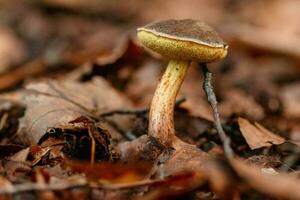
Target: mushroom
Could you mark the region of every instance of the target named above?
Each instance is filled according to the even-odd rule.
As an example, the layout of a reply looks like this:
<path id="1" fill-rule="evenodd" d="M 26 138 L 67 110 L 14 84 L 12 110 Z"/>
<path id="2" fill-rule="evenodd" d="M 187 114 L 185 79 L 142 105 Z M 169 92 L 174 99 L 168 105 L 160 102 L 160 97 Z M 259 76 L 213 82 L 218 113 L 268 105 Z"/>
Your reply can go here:
<path id="1" fill-rule="evenodd" d="M 204 64 L 209 63 L 215 61 L 221 60 L 226 56 L 228 47 L 213 29 L 203 22 L 190 19 L 185 19 L 181 20 L 166 20 L 155 22 L 137 29 L 137 35 L 139 40 L 143 45 L 160 54 L 169 60 L 167 68 L 163 76 L 158 85 L 151 103 L 149 118 L 148 135 L 154 137 L 162 144 L 168 147 L 172 147 L 172 144 L 175 138 L 174 119 L 174 106 L 177 94 L 185 77 L 188 67 L 192 61 Z"/>

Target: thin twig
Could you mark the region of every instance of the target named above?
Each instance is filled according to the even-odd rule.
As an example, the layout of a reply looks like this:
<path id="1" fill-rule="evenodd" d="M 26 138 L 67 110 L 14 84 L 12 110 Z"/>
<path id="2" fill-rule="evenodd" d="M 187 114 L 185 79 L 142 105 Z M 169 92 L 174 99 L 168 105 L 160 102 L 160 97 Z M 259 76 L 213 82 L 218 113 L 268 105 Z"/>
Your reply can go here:
<path id="1" fill-rule="evenodd" d="M 95 162 L 95 157 L 96 147 L 96 143 L 95 139 L 93 135 L 93 133 L 90 126 L 88 128 L 88 133 L 91 140 L 91 148 L 90 152 L 91 150 L 90 155 L 91 153 L 90 158 L 91 156 L 90 160 L 92 166 Z"/>
<path id="2" fill-rule="evenodd" d="M 56 190 L 60 191 L 69 189 L 80 188 L 84 188 L 89 187 L 89 184 L 85 181 L 79 181 L 76 183 L 64 183 L 66 182 L 60 183 L 41 184 L 39 183 L 29 183 L 12 185 L 5 187 L 0 188 L 0 195 L 9 194 L 13 194 L 25 192 L 34 191 L 49 191 Z"/>
<path id="3" fill-rule="evenodd" d="M 7 124 L 8 114 L 9 113 L 5 112 L 4 113 L 1 118 L 0 123 L 0 130 L 2 130 L 5 126 Z"/>
<path id="4" fill-rule="evenodd" d="M 221 124 L 218 109 L 217 104 L 218 104 L 216 99 L 215 92 L 214 94 L 212 83 L 211 85 L 212 74 L 208 69 L 206 64 L 205 63 L 201 63 L 200 66 L 202 70 L 204 78 L 203 88 L 206 94 L 208 101 L 210 104 L 212 108 L 214 121 L 214 125 L 221 140 L 222 141 L 225 154 L 225 156 L 229 157 L 233 157 L 234 154 L 232 149 L 231 148 L 230 144 L 231 142 L 229 137 L 227 137 L 225 133 Z"/>
<path id="5" fill-rule="evenodd" d="M 109 112 L 103 113 L 99 116 L 101 117 L 105 117 L 103 118 L 108 117 L 114 115 L 132 115 L 147 114 L 145 113 L 149 112 L 150 108 L 146 107 L 148 108 L 139 109 L 123 110 L 114 110 Z M 175 106 L 179 106 L 181 104 L 186 101 L 186 98 L 183 97 L 183 98 L 177 100 L 175 104 Z"/>
<path id="6" fill-rule="evenodd" d="M 31 192 L 56 191 L 60 191 L 74 189 L 85 188 L 89 188 L 105 190 L 113 190 L 128 189 L 132 188 L 145 186 L 150 185 L 152 185 L 156 183 L 160 183 L 165 181 L 167 180 L 155 179 L 154 180 L 148 179 L 144 179 L 144 180 L 132 182 L 133 183 L 111 183 L 113 184 L 106 183 L 104 184 L 100 182 L 89 182 L 86 180 L 80 180 L 75 182 L 73 181 L 69 183 L 67 182 L 60 182 L 44 184 L 36 183 L 25 183 L 5 186 L 0 188 L 0 195 L 16 194 L 21 193 L 27 192 Z"/>
<path id="7" fill-rule="evenodd" d="M 100 114 L 100 116 L 99 117 L 109 124 L 125 137 L 129 140 L 133 140 L 132 138 L 128 136 L 128 134 L 124 131 L 114 122 L 108 119 L 108 117 L 110 117 L 114 115 L 133 115 L 137 116 L 140 115 L 144 115 L 148 113 L 150 109 L 150 108 L 146 107 L 148 108 L 137 109 L 123 110 L 125 109 L 119 110 L 115 110 Z M 175 106 L 179 106 L 181 104 L 186 101 L 186 98 L 183 97 L 183 98 L 177 100 L 175 104 Z"/>

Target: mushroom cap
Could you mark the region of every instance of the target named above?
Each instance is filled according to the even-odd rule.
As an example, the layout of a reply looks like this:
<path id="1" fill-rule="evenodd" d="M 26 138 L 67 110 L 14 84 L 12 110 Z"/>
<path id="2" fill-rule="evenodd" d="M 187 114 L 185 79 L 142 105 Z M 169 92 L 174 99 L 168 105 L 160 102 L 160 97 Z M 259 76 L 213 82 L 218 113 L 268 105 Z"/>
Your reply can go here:
<path id="1" fill-rule="evenodd" d="M 145 46 L 160 54 L 165 57 L 171 59 L 180 60 L 195 61 L 203 63 L 206 63 L 215 61 L 220 60 L 226 56 L 227 54 L 228 45 L 224 42 L 213 28 L 209 26 L 205 23 L 197 20 L 188 19 L 178 20 L 172 20 L 168 20 L 158 21 L 137 29 L 137 33 L 139 41 Z"/>

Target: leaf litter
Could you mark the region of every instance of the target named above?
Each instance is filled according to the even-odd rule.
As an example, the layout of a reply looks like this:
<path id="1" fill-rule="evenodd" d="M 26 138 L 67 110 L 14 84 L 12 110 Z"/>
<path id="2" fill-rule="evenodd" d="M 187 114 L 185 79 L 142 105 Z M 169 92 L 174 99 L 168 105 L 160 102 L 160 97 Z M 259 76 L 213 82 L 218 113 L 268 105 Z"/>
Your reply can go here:
<path id="1" fill-rule="evenodd" d="M 154 1 L 150 4 L 133 0 L 116 5 L 110 2 L 60 1 L 49 0 L 34 3 L 25 1 L 1 2 L 1 27 L 0 41 L 5 41 L 0 50 L 1 61 L 0 90 L 0 143 L 0 171 L 1 199 L 29 198 L 36 199 L 226 199 L 299 199 L 299 121 L 298 117 L 299 59 L 297 16 L 299 4 L 296 0 L 263 2 L 257 1 L 246 2 L 234 1 L 192 1 L 188 3 L 179 1 Z M 230 51 L 226 61 L 210 65 L 210 70 L 214 72 L 214 85 L 219 103 L 224 130 L 231 139 L 235 158 L 226 158 L 221 141 L 213 127 L 212 114 L 203 92 L 201 71 L 193 64 L 180 92 L 175 110 L 175 127 L 177 137 L 174 141 L 174 148 L 168 149 L 147 135 L 149 105 L 165 63 L 162 58 L 142 49 L 135 39 L 134 29 L 139 25 L 161 18 L 200 18 L 214 25 L 229 44 Z M 269 11 L 263 13 L 262 8 Z"/>

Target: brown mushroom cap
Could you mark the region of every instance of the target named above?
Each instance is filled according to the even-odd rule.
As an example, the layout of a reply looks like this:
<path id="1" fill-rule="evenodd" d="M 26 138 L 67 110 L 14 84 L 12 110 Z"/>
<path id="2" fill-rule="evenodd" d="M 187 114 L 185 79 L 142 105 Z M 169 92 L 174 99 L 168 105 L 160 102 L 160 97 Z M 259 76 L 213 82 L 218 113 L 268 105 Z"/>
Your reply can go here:
<path id="1" fill-rule="evenodd" d="M 170 59 L 181 60 L 204 62 L 211 62 L 222 59 L 226 56 L 228 47 L 219 36 L 214 29 L 209 26 L 203 22 L 195 20 L 189 19 L 184 19 L 182 20 L 167 20 L 155 22 L 140 28 L 138 28 L 138 38 L 142 44 L 151 49 Z"/>

